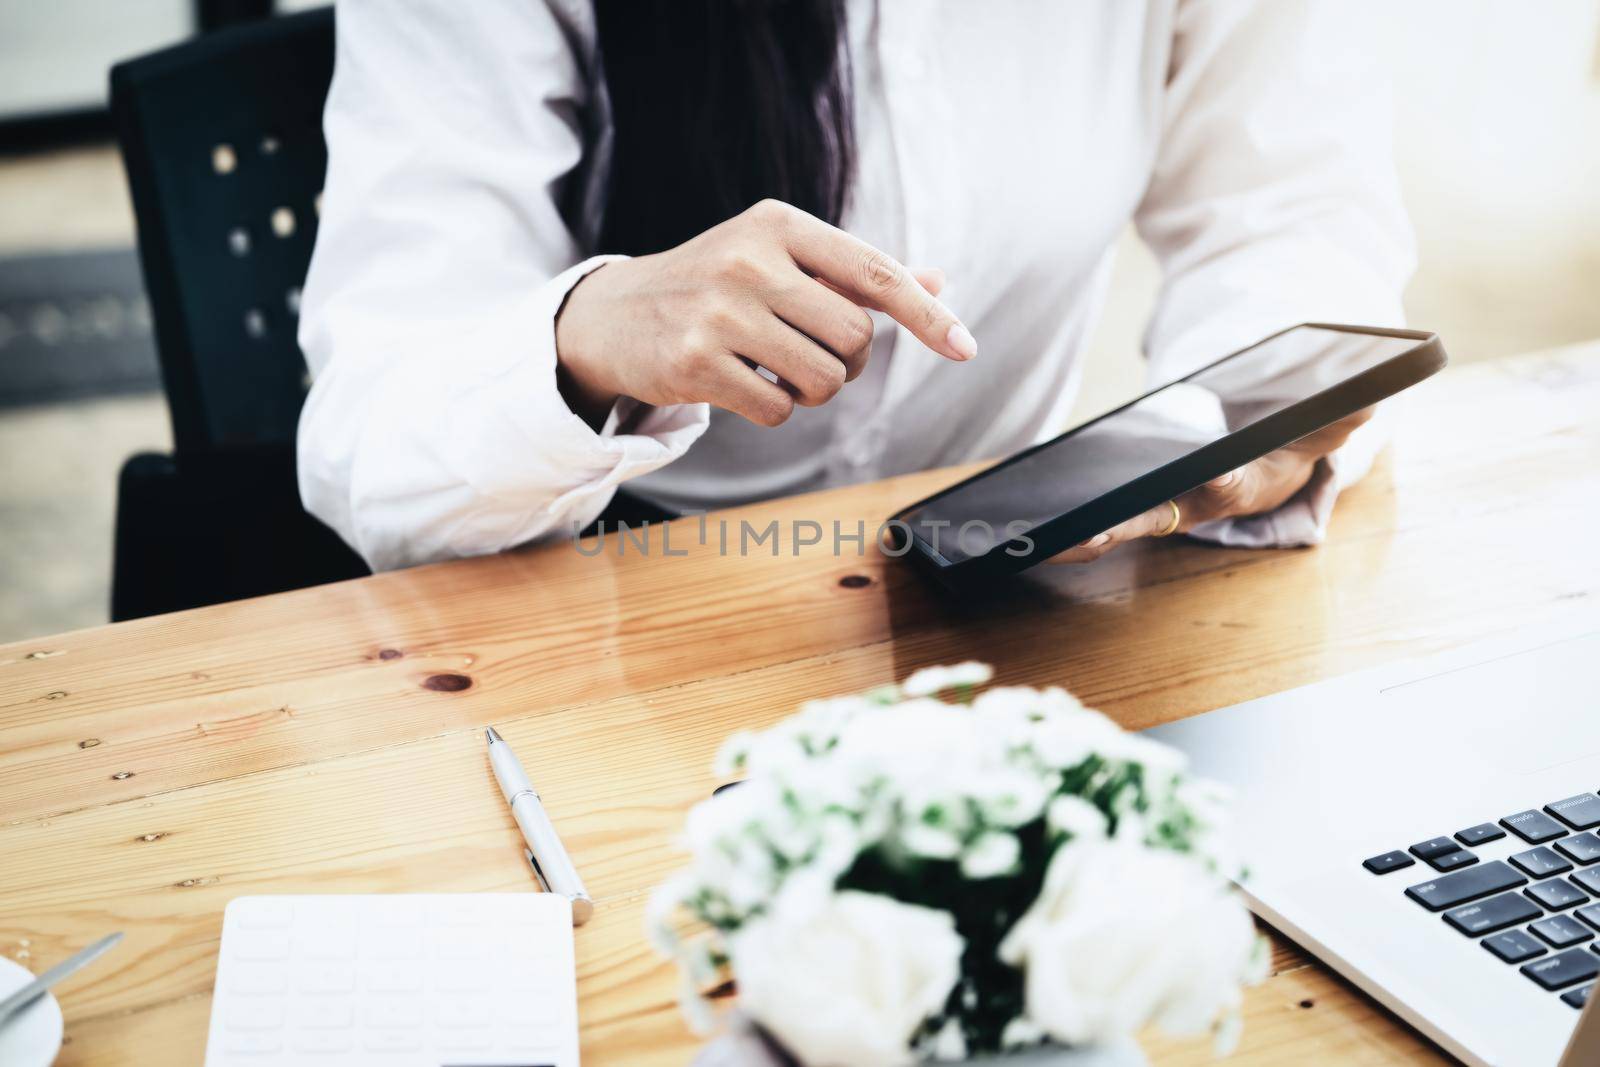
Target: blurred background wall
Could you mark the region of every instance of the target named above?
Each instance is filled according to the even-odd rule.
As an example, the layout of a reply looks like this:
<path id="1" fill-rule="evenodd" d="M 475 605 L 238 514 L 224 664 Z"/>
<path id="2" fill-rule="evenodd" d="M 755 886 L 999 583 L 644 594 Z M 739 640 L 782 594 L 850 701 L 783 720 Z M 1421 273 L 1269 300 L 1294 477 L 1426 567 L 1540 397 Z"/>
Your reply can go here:
<path id="1" fill-rule="evenodd" d="M 1393 78 L 1397 163 L 1418 241 L 1419 268 L 1405 295 L 1409 323 L 1440 333 L 1453 360 L 1470 361 L 1600 338 L 1600 0 L 1548 0 L 1534 5 L 1507 0 L 1406 0 L 1402 3 L 1349 5 L 1373 23 L 1373 44 L 1385 56 Z M 1108 310 L 1094 341 L 1081 412 L 1100 411 L 1123 400 L 1142 383 L 1140 367 L 1130 359 L 1152 304 L 1159 275 L 1152 259 L 1130 232 L 1122 241 Z"/>
<path id="2" fill-rule="evenodd" d="M 94 625 L 106 620 L 115 480 L 119 464 L 133 451 L 166 449 L 170 439 L 133 254 L 133 222 L 118 159 L 98 117 L 110 62 L 182 38 L 210 21 L 271 5 L 269 0 L 54 0 L 0 5 L 0 641 Z M 1394 74 L 1398 162 L 1419 240 L 1420 268 L 1406 296 L 1410 322 L 1440 332 L 1457 361 L 1488 358 L 1600 338 L 1600 0 L 1410 0 L 1400 4 L 1349 4 L 1350 17 L 1366 19 Z M 1158 272 L 1131 234 L 1120 245 L 1112 298 L 1091 346 L 1089 374 L 1079 414 L 1103 410 L 1139 391 L 1138 340 L 1155 291 Z M 277 5 L 280 11 L 314 6 L 302 0 Z M 63 128 L 77 144 L 60 146 Z"/>

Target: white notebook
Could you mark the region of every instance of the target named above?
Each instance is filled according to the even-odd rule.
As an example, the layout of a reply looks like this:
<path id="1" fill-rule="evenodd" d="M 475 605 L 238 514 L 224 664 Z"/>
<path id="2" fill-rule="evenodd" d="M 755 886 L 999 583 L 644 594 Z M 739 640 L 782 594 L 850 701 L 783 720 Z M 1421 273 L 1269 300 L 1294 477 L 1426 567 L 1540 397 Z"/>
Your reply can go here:
<path id="1" fill-rule="evenodd" d="M 207 1047 L 206 1067 L 269 1067 L 326 1064 L 396 1067 L 578 1067 L 575 971 L 570 903 L 556 893 L 511 894 L 266 896 L 237 897 L 226 907 Z"/>

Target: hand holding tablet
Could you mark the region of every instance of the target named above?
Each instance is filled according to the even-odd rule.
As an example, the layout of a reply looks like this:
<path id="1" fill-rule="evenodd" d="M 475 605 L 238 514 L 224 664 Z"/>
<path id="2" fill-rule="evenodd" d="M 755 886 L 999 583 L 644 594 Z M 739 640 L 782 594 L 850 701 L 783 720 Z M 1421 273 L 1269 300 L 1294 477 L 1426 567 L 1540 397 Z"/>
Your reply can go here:
<path id="1" fill-rule="evenodd" d="M 1180 496 L 1099 534 L 1048 559 L 1050 563 L 1090 563 L 1117 546 L 1144 537 L 1161 537 L 1190 531 L 1196 527 L 1225 518 L 1263 514 L 1277 509 L 1302 489 L 1310 479 L 1318 461 L 1344 445 L 1353 432 L 1372 418 L 1373 410 L 1369 406 L 1239 468 L 1227 472 Z"/>
<path id="2" fill-rule="evenodd" d="M 1317 459 L 1342 443 L 1379 402 L 1442 369 L 1447 359 L 1437 336 L 1419 331 L 1312 324 L 1288 329 L 1155 390 L 1110 413 L 1004 461 L 897 514 L 890 522 L 897 548 L 947 585 L 966 588 L 1059 556 L 1064 562 L 1087 561 L 1123 540 L 1182 531 L 1214 518 L 1272 510 L 1300 489 Z M 1178 407 L 1199 417 L 1172 417 Z"/>

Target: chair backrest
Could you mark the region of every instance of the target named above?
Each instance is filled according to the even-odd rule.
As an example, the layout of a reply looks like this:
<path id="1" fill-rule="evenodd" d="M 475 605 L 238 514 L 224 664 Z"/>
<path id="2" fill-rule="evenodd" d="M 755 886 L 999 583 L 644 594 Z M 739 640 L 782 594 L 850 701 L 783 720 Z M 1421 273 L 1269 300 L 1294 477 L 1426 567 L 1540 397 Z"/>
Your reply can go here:
<path id="1" fill-rule="evenodd" d="M 334 17 L 330 7 L 209 34 L 190 42 L 119 64 L 111 71 L 111 103 L 137 219 L 140 252 L 179 460 L 238 446 L 291 445 L 307 386 L 305 362 L 296 342 L 299 293 L 311 257 L 327 154 L 320 121 L 334 62 Z"/>

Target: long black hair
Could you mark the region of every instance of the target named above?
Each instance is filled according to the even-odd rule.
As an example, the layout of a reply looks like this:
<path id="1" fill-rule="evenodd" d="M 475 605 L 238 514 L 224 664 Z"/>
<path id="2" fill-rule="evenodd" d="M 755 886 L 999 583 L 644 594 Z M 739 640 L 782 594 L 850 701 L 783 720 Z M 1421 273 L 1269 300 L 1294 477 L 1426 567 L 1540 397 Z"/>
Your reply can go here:
<path id="1" fill-rule="evenodd" d="M 600 51 L 611 106 L 614 138 L 597 251 L 645 255 L 672 247 L 767 197 L 781 199 L 836 224 L 846 205 L 855 158 L 844 0 L 594 0 Z"/>

